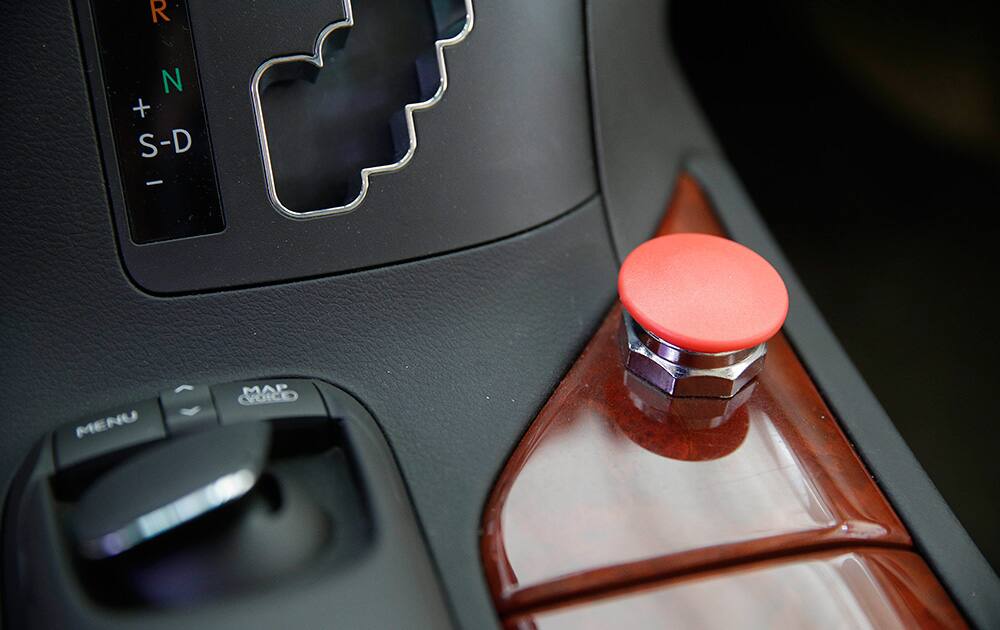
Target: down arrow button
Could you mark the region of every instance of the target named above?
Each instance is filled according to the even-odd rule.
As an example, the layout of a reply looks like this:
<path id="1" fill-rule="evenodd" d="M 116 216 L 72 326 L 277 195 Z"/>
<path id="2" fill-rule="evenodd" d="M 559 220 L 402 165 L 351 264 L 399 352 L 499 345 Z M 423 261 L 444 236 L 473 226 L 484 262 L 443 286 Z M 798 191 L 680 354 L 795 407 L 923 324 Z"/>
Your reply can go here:
<path id="1" fill-rule="evenodd" d="M 209 388 L 204 385 L 195 385 L 182 383 L 160 393 L 160 400 L 168 433 L 174 435 L 213 427 L 218 425 L 218 418 Z"/>

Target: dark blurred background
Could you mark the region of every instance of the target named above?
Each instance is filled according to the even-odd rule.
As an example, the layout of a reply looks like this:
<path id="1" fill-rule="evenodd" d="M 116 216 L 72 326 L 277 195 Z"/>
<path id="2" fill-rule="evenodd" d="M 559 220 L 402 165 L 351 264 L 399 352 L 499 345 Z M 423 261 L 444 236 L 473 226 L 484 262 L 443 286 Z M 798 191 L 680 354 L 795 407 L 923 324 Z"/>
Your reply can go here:
<path id="1" fill-rule="evenodd" d="M 1000 474 L 995 464 L 1000 444 L 1000 349 L 997 312 L 1000 188 L 1000 3 L 925 3 L 851 0 L 804 3 L 774 0 L 762 3 L 680 0 L 672 7 L 671 34 L 686 74 L 727 155 L 834 330 L 918 458 L 995 569 L 1000 569 Z"/>

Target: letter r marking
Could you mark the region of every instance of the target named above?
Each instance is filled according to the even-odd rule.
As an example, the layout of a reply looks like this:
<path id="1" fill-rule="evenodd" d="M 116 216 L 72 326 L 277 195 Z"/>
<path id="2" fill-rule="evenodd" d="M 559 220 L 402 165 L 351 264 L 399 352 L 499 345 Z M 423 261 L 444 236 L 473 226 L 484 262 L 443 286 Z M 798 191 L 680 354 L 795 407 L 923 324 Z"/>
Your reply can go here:
<path id="1" fill-rule="evenodd" d="M 170 18 L 166 15 L 165 11 L 167 4 L 166 0 L 150 0 L 150 8 L 152 21 L 154 24 L 158 23 L 158 18 L 162 19 L 165 22 L 169 22 Z"/>

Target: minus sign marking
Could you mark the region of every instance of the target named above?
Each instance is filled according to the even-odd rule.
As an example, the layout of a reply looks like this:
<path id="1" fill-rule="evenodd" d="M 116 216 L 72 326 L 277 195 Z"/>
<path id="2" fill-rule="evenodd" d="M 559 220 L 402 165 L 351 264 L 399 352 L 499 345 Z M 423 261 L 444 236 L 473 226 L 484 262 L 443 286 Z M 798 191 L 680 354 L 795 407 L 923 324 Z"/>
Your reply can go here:
<path id="1" fill-rule="evenodd" d="M 164 183 L 162 179 L 158 180 L 154 180 L 146 181 L 144 185 L 149 186 L 159 185 Z"/>

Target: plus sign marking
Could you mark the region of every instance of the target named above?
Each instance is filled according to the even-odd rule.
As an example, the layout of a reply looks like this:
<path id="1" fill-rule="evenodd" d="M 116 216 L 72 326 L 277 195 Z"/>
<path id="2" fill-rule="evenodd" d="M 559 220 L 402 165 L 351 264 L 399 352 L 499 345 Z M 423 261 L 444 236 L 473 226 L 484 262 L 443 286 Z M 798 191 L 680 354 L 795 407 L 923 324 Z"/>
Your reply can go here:
<path id="1" fill-rule="evenodd" d="M 138 112 L 141 118 L 145 119 L 145 114 L 146 110 L 150 109 L 152 106 L 145 105 L 141 97 L 138 100 L 138 101 L 136 106 L 132 108 L 132 110 Z"/>

